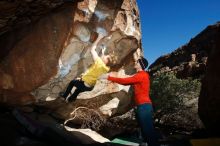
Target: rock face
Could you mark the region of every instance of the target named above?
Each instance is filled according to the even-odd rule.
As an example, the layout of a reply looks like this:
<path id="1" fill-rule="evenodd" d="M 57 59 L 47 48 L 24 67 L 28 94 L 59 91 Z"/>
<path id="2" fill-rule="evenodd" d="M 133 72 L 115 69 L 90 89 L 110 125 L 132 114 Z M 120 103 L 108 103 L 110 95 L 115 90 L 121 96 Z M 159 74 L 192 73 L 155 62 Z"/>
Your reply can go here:
<path id="1" fill-rule="evenodd" d="M 199 115 L 209 132 L 216 135 L 220 135 L 220 125 L 219 127 L 220 119 L 220 97 L 220 90 L 219 92 L 220 86 L 220 80 L 219 76 L 220 72 L 220 61 L 219 57 L 220 53 L 220 23 L 217 24 L 209 27 L 208 29 L 210 29 L 216 32 L 215 37 L 213 40 L 213 44 L 209 51 L 208 57 L 207 68 L 204 79 L 202 81 L 202 87 L 199 99 Z"/>
<path id="2" fill-rule="evenodd" d="M 96 50 L 100 53 L 102 48 L 105 48 L 105 54 L 112 54 L 117 58 L 115 66 L 110 69 L 118 75 L 127 74 L 133 74 L 133 58 L 142 55 L 141 45 L 141 36 L 139 22 L 139 12 L 135 0 L 114 0 L 110 1 L 102 0 L 85 0 L 66 2 L 59 1 L 48 1 L 48 3 L 44 1 L 18 1 L 12 2 L 4 1 L 0 3 L 1 12 L 8 10 L 8 15 L 0 18 L 1 21 L 9 21 L 8 17 L 15 19 L 9 26 L 2 22 L 0 27 L 1 31 L 0 42 L 1 47 L 0 54 L 0 103 L 8 105 L 24 105 L 32 103 L 49 108 L 57 116 L 62 119 L 79 122 L 80 118 L 73 119 L 76 109 L 82 113 L 86 113 L 85 110 L 80 111 L 82 107 L 91 111 L 98 111 L 97 114 L 105 115 L 109 117 L 119 113 L 124 113 L 130 109 L 132 92 L 129 87 L 122 86 L 100 79 L 92 91 L 83 93 L 78 96 L 76 103 L 67 103 L 58 97 L 58 93 L 64 90 L 69 82 L 86 71 L 93 61 L 89 49 L 97 37 L 98 32 L 106 36 L 98 44 Z M 21 15 L 19 9 L 21 5 L 27 8 Z M 25 19 L 26 24 L 22 22 L 26 16 L 32 20 Z M 36 9 L 32 9 L 35 5 Z M 76 108 L 80 106 L 80 110 Z"/>
<path id="3" fill-rule="evenodd" d="M 48 1 L 42 0 L 35 1 L 33 0 L 1 0 L 0 3 L 0 35 L 12 29 L 21 27 L 21 26 L 35 22 L 38 19 L 53 9 L 59 6 L 63 3 L 63 0 L 46 0 Z"/>
<path id="4" fill-rule="evenodd" d="M 124 0 L 107 1 L 99 0 L 83 0 L 85 1 L 64 2 L 58 1 L 55 3 L 48 1 L 48 9 L 42 12 L 44 15 L 34 21 L 30 22 L 19 27 L 15 21 L 12 26 L 1 24 L 2 33 L 0 41 L 1 48 L 0 77 L 0 102 L 8 104 L 26 104 L 38 100 L 55 99 L 60 91 L 64 89 L 68 82 L 83 73 L 91 64 L 92 60 L 89 48 L 96 38 L 98 32 L 107 36 L 98 44 L 97 50 L 99 53 L 103 46 L 106 47 L 105 54 L 113 54 L 118 58 L 115 66 L 115 70 L 120 70 L 124 61 L 131 62 L 133 54 L 140 45 L 139 13 L 137 8 L 136 1 Z M 2 10 L 9 8 L 8 18 L 16 16 L 16 22 L 23 18 L 28 12 L 32 12 L 33 17 L 40 13 L 43 5 L 46 6 L 46 4 L 38 5 L 33 1 L 21 1 L 24 3 L 14 2 L 9 2 L 5 1 L 0 3 Z M 109 93 L 119 91 L 118 87 L 112 86 L 105 82 L 99 81 L 97 86 L 92 93 L 84 94 L 83 99 L 86 95 L 91 98 L 99 95 L 103 93 Z M 28 8 L 21 15 L 16 8 L 22 4 Z M 124 67 L 126 72 L 130 72 L 134 71 L 128 67 Z M 36 5 L 35 13 L 30 9 Z M 6 16 L 1 20 L 6 19 Z M 5 29 L 9 27 L 11 29 Z"/>
<path id="5" fill-rule="evenodd" d="M 1 98 L 2 102 L 9 103 L 20 103 L 24 104 L 34 100 L 35 99 L 32 95 L 28 94 L 33 90 L 42 85 L 46 83 L 51 77 L 56 75 L 57 69 L 58 60 L 63 48 L 65 47 L 65 43 L 73 23 L 71 12 L 75 12 L 73 11 L 74 5 L 66 5 L 55 12 L 57 13 L 49 14 L 41 19 L 34 24 L 30 24 L 23 28 L 9 32 L 5 33 L 1 38 L 1 44 L 7 52 L 1 59 L 0 69 L 1 75 L 1 81 L 0 85 L 1 91 Z"/>

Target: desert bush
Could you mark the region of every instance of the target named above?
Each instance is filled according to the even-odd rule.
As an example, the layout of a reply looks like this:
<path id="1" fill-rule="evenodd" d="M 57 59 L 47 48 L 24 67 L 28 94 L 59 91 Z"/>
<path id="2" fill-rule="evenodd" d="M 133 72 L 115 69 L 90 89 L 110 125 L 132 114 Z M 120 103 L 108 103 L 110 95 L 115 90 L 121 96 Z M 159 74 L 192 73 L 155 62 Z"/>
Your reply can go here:
<path id="1" fill-rule="evenodd" d="M 151 86 L 150 95 L 152 99 L 155 106 L 154 108 L 156 112 L 158 110 L 171 113 L 176 111 L 175 110 L 181 107 L 184 107 L 184 101 L 188 101 L 190 100 L 198 97 L 200 92 L 201 84 L 200 80 L 196 79 L 189 79 L 191 78 L 185 79 L 177 79 L 174 73 L 165 73 L 151 79 Z"/>

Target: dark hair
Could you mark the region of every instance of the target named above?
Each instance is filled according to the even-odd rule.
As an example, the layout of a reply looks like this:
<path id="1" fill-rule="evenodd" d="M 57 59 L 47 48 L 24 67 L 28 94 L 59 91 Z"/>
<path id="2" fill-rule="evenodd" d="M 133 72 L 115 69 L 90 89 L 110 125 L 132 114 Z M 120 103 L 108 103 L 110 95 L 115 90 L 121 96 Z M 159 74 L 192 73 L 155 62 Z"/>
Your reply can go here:
<path id="1" fill-rule="evenodd" d="M 143 58 L 145 57 L 140 57 L 142 58 L 138 59 L 138 61 L 144 71 L 147 67 L 148 65 L 148 63 L 147 59 Z"/>

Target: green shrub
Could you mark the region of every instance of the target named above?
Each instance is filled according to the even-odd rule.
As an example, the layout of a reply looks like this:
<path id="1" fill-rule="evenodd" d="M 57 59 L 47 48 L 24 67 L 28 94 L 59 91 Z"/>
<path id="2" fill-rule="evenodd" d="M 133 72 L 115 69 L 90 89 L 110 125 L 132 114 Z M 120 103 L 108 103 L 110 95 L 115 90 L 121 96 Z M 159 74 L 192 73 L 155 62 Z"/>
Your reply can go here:
<path id="1" fill-rule="evenodd" d="M 201 84 L 200 80 L 196 79 L 177 79 L 174 73 L 165 73 L 151 79 L 151 86 L 150 95 L 155 106 L 155 111 L 159 111 L 158 110 L 166 112 L 176 112 L 174 111 L 184 105 L 184 101 L 187 100 L 193 99 L 198 97 L 200 92 Z"/>

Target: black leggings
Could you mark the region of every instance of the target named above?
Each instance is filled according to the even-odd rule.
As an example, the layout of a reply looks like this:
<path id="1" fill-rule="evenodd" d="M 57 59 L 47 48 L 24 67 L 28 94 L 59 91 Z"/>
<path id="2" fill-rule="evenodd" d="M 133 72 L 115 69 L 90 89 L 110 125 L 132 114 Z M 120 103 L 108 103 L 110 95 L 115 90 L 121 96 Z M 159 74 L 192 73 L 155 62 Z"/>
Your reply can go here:
<path id="1" fill-rule="evenodd" d="M 79 93 L 87 91 L 91 91 L 94 87 L 89 87 L 85 86 L 84 81 L 77 79 L 73 80 L 69 83 L 69 84 L 65 92 L 64 93 L 63 97 L 65 97 L 67 101 L 71 102 L 72 101 L 76 99 L 79 94 Z M 76 89 L 73 94 L 67 98 L 71 91 L 74 86 L 76 87 Z"/>

